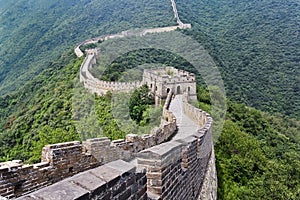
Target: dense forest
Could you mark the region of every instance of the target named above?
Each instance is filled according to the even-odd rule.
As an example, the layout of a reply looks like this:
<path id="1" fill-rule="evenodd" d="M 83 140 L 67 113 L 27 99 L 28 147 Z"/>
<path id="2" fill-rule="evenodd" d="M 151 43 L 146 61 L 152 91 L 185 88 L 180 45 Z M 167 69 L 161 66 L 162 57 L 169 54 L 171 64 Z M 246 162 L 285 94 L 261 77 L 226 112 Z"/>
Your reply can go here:
<path id="1" fill-rule="evenodd" d="M 300 100 L 299 96 L 300 92 L 300 50 L 300 32 L 299 28 L 300 22 L 299 16 L 300 12 L 300 5 L 298 1 L 292 0 L 283 1 L 277 0 L 255 0 L 251 1 L 243 0 L 205 0 L 201 1 L 187 0 L 177 0 L 177 5 L 180 9 L 178 10 L 182 20 L 192 23 L 193 29 L 187 33 L 192 36 L 205 46 L 223 74 L 223 79 L 227 89 L 227 94 L 232 100 L 246 104 L 265 111 L 273 112 L 279 112 L 300 119 Z"/>
<path id="2" fill-rule="evenodd" d="M 170 1 L 134 1 L 130 0 L 114 1 L 109 0 L 51 1 L 41 0 L 38 5 L 33 1 L 0 1 L 0 162 L 15 159 L 21 159 L 28 163 L 40 161 L 41 149 L 45 144 L 105 136 L 111 139 L 123 138 L 126 133 L 136 131 L 136 127 L 142 127 L 139 131 L 144 134 L 157 124 L 160 117 L 150 118 L 161 114 L 161 108 L 152 109 L 149 102 L 133 105 L 140 97 L 140 91 L 134 91 L 134 99 L 124 101 L 122 97 L 111 93 L 101 97 L 90 94 L 78 83 L 78 70 L 84 58 L 77 58 L 72 51 L 72 47 L 77 43 L 92 37 L 121 31 L 138 27 L 153 27 L 175 25 Z M 208 50 L 222 73 L 227 92 L 227 113 L 224 127 L 215 147 L 218 175 L 218 199 L 300 199 L 300 148 L 299 95 L 300 91 L 299 36 L 299 21 L 300 4 L 294 1 L 257 1 L 235 0 L 207 1 L 177 0 L 179 13 L 183 21 L 192 24 L 194 28 L 183 32 L 194 38 Z M 193 72 L 193 66 L 181 58 L 161 50 L 145 49 L 140 51 L 131 52 L 119 58 L 107 68 L 102 78 L 108 80 L 118 80 L 124 71 L 146 63 L 169 65 L 188 70 Z M 199 107 L 209 112 L 211 108 L 210 96 L 202 79 L 198 77 L 198 93 Z M 136 118 L 126 129 L 119 130 L 120 116 L 124 113 L 114 113 L 112 101 L 123 101 L 118 111 L 130 107 L 131 115 L 126 115 L 125 119 Z"/>
<path id="3" fill-rule="evenodd" d="M 292 120 L 282 116 L 271 115 L 269 114 L 244 105 L 228 101 L 228 109 L 224 127 L 221 135 L 215 145 L 218 182 L 218 199 L 271 199 L 299 199 L 300 195 L 300 162 L 299 158 L 300 152 L 300 125 L 299 121 Z M 209 112 L 210 102 L 209 92 L 199 86 L 198 91 L 199 108 L 200 107 Z"/>
<path id="4" fill-rule="evenodd" d="M 172 8 L 169 1 L 164 2 L 156 0 L 148 1 L 142 0 L 138 1 L 128 0 L 124 1 L 102 0 L 70 0 L 66 1 L 54 0 L 41 0 L 38 4 L 34 1 L 21 0 L 13 1 L 0 0 L 0 95 L 3 95 L 18 88 L 25 82 L 35 76 L 52 61 L 72 46 L 87 39 L 101 35 L 115 33 L 134 28 L 147 27 L 158 27 L 175 24 L 173 17 Z"/>

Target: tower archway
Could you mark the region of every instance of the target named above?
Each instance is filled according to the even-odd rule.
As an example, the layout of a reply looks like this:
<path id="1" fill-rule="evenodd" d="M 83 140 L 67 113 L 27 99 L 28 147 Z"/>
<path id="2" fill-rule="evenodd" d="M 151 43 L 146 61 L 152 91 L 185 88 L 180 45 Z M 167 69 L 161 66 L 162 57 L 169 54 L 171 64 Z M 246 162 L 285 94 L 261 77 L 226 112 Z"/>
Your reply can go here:
<path id="1" fill-rule="evenodd" d="M 181 92 L 180 86 L 177 86 L 176 94 L 180 94 L 181 93 L 180 90 Z"/>

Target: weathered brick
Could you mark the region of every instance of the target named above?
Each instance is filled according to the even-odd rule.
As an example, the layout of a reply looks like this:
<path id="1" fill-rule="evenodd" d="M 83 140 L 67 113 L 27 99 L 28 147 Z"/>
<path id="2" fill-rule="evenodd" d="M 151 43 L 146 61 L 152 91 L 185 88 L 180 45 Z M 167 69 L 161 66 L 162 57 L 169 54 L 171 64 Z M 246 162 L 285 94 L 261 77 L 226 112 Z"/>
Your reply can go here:
<path id="1" fill-rule="evenodd" d="M 120 194 L 119 199 L 120 200 L 124 200 L 128 199 L 131 195 L 131 190 L 129 187 L 128 189 L 124 191 L 124 192 Z"/>

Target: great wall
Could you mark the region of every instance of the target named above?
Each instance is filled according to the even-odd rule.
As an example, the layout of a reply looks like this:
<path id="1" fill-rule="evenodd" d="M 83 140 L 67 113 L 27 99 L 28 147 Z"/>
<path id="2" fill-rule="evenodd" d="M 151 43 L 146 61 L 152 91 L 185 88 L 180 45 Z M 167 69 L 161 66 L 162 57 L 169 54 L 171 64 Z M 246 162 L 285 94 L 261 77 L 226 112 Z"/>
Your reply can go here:
<path id="1" fill-rule="evenodd" d="M 212 119 L 208 114 L 189 103 L 196 100 L 196 89 L 195 76 L 188 72 L 178 70 L 174 68 L 165 68 L 144 71 L 143 81 L 130 83 L 110 82 L 98 80 L 89 71 L 96 62 L 97 51 L 89 49 L 80 69 L 80 80 L 86 89 L 101 96 L 110 90 L 127 92 L 144 84 L 149 86 L 156 99 L 157 104 L 161 104 L 161 99 L 165 99 L 160 127 L 154 128 L 149 135 L 140 135 L 128 134 L 125 139 L 111 141 L 107 138 L 94 138 L 81 142 L 77 141 L 48 145 L 43 148 L 41 163 L 26 165 L 19 160 L 0 163 L 0 200 L 5 199 L 35 200 L 40 199 L 66 200 L 71 199 L 144 199 L 176 199 L 180 200 L 191 199 L 204 199 L 213 200 L 217 199 L 217 182 L 212 135 Z M 171 0 L 174 13 L 178 26 L 144 30 L 141 35 L 175 30 L 179 28 L 190 28 L 190 24 L 183 24 L 179 18 L 174 0 Z M 126 37 L 127 31 L 120 34 L 100 37 L 85 41 L 77 46 L 74 50 L 78 58 L 85 55 L 80 49 L 82 45 L 94 43 L 100 40 L 105 40 Z M 168 71 L 173 70 L 175 76 L 162 75 L 163 70 Z M 166 80 L 170 80 L 169 85 Z"/>

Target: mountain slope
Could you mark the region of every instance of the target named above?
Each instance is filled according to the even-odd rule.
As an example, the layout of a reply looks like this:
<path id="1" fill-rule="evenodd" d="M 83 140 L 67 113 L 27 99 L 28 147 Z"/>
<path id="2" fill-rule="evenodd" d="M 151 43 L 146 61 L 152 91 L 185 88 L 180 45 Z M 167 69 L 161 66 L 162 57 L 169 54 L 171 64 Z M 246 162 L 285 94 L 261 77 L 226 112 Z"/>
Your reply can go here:
<path id="1" fill-rule="evenodd" d="M 235 101 L 242 102 L 262 110 L 274 112 L 280 112 L 293 117 L 300 119 L 300 78 L 300 32 L 299 28 L 300 24 L 300 5 L 298 1 L 292 0 L 285 1 L 273 0 L 255 0 L 251 1 L 243 0 L 215 0 L 209 1 L 177 0 L 180 15 L 184 21 L 192 22 L 194 29 L 188 33 L 192 35 L 199 41 L 204 44 L 219 67 L 223 74 L 223 78 L 227 89 L 227 95 Z"/>
<path id="2" fill-rule="evenodd" d="M 174 22 L 171 4 L 167 1 L 163 2 L 157 0 L 151 1 L 137 1 L 129 0 L 123 1 L 101 0 L 70 0 L 66 1 L 52 0 L 42 0 L 37 3 L 33 1 L 17 0 L 19 1 L 10 1 L 0 0 L 0 96 L 14 90 L 28 80 L 36 75 L 54 59 L 68 48 L 88 38 L 111 33 L 115 33 L 132 28 L 141 27 L 156 27 L 166 25 L 173 25 Z"/>
<path id="3" fill-rule="evenodd" d="M 215 146 L 217 162 L 220 199 L 299 199 L 300 175 L 299 155 L 300 151 L 299 135 L 300 129 L 299 121 L 289 119 L 288 115 L 299 118 L 299 9 L 299 4 L 292 1 L 255 1 L 236 0 L 206 1 L 178 0 L 178 8 L 183 21 L 193 23 L 194 28 L 186 33 L 191 35 L 207 47 L 222 71 L 228 95 L 231 99 L 273 112 L 282 112 L 287 115 L 272 115 L 229 101 L 229 107 L 223 132 Z M 8 1 L 0 0 L 0 95 L 0 157 L 0 161 L 16 159 L 23 159 L 28 162 L 39 161 L 41 147 L 46 144 L 80 139 L 72 114 L 72 101 L 74 85 L 82 59 L 77 58 L 70 48 L 76 43 L 91 37 L 113 32 L 118 32 L 134 27 L 153 27 L 173 24 L 173 16 L 169 1 L 119 1 L 89 0 L 51 1 L 41 0 L 38 5 L 33 1 Z M 209 109 L 209 96 L 203 88 L 198 94 L 204 108 Z M 109 103 L 97 107 L 100 114 L 104 109 L 106 116 L 97 120 L 110 119 Z M 109 127 L 115 134 L 118 130 L 115 123 L 110 123 Z"/>

